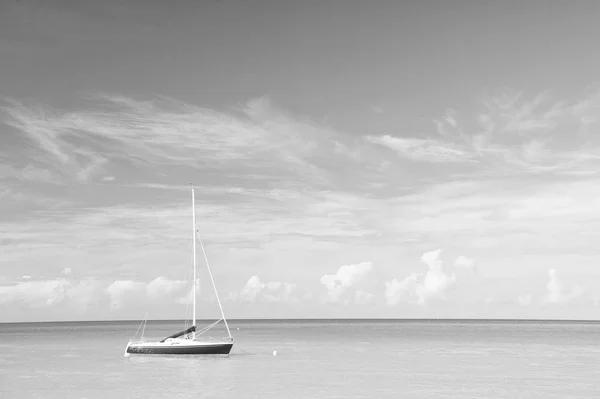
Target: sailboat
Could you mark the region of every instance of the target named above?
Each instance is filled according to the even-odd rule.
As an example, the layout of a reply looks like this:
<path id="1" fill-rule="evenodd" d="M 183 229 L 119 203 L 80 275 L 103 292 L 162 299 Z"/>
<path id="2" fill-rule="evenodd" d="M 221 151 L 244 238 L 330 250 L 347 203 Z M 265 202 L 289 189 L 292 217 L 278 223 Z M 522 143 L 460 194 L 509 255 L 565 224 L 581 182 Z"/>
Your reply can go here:
<path id="1" fill-rule="evenodd" d="M 192 313 L 192 323 L 191 327 L 162 339 L 157 341 L 147 340 L 143 339 L 143 330 L 140 339 L 130 339 L 126 348 L 126 354 L 167 354 L 190 355 L 204 355 L 229 354 L 233 346 L 233 340 L 216 288 L 202 241 L 196 228 L 194 187 L 192 185 L 192 220 L 193 230 L 192 234 L 193 262 L 193 272 L 192 295 L 193 306 Z M 212 284 L 221 313 L 221 319 L 199 330 L 196 327 L 196 236 L 198 237 Z M 219 341 L 214 339 L 200 339 L 200 336 L 219 323 L 220 321 L 224 321 L 228 336 Z M 145 329 L 146 319 L 143 323 Z"/>

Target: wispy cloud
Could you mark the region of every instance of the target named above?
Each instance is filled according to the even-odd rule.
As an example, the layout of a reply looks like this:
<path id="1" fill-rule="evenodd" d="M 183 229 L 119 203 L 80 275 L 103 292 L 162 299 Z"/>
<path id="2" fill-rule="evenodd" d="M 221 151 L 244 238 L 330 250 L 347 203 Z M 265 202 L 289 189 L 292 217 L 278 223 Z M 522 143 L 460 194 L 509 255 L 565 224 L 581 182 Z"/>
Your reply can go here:
<path id="1" fill-rule="evenodd" d="M 394 137 L 387 134 L 382 136 L 368 136 L 367 140 L 371 142 L 388 148 L 394 151 L 400 155 L 416 161 L 435 162 L 471 162 L 475 161 L 471 154 L 452 144 L 430 139 L 425 139 Z"/>
<path id="2" fill-rule="evenodd" d="M 67 173 L 81 180 L 87 180 L 92 172 L 106 162 L 106 158 L 93 149 L 89 147 L 88 143 L 79 141 L 76 136 L 77 124 L 71 123 L 60 115 L 40 107 L 29 107 L 20 102 L 10 99 L 6 101 L 7 105 L 1 107 L 5 115 L 4 122 L 23 134 L 33 144 L 32 149 L 38 152 L 40 159 L 45 160 L 45 165 L 50 166 L 62 173 Z M 22 177 L 32 177 L 39 181 L 41 176 L 46 181 L 51 174 L 47 167 L 36 173 L 26 169 L 21 172 Z M 42 157 L 43 153 L 51 157 L 47 159 Z"/>
<path id="3" fill-rule="evenodd" d="M 461 115 L 458 110 L 450 109 L 441 117 L 433 121 L 440 138 L 429 138 L 383 135 L 367 136 L 368 141 L 389 148 L 404 158 L 431 163 L 478 163 L 480 168 L 479 173 L 502 175 L 509 173 L 577 173 L 593 169 L 600 159 L 599 144 L 593 135 L 593 129 L 598 123 L 595 113 L 600 106 L 600 98 L 597 94 L 571 102 L 554 100 L 550 92 L 544 92 L 527 99 L 524 93 L 505 93 L 485 100 L 478 115 Z"/>
<path id="4" fill-rule="evenodd" d="M 321 167 L 335 150 L 336 144 L 345 141 L 344 136 L 323 126 L 296 119 L 274 106 L 265 98 L 252 99 L 244 106 L 226 113 L 187 104 L 169 98 L 159 97 L 146 101 L 113 95 L 98 96 L 90 108 L 79 111 L 61 111 L 39 106 L 30 106 L 14 100 L 7 100 L 3 107 L 6 123 L 25 135 L 37 148 L 49 156 L 48 162 L 62 173 L 83 181 L 89 180 L 103 170 L 109 162 L 122 161 L 132 165 L 159 165 L 170 166 L 185 165 L 199 167 L 207 174 L 219 171 L 221 178 L 229 174 L 231 180 L 240 169 L 245 169 L 245 179 L 278 180 L 284 181 L 292 177 L 299 183 L 329 184 L 330 175 Z M 337 152 L 338 159 L 345 154 Z"/>
<path id="5" fill-rule="evenodd" d="M 383 114 L 385 112 L 382 106 L 374 105 L 370 107 L 371 111 L 376 114 Z"/>
<path id="6" fill-rule="evenodd" d="M 543 172 L 570 171 L 590 167 L 590 162 L 598 162 L 598 143 L 590 146 L 594 141 L 584 120 L 590 120 L 600 103 L 596 97 L 570 102 L 553 100 L 549 92 L 539 93 L 528 101 L 523 94 L 493 98 L 486 102 L 483 110 L 477 118 L 484 132 L 473 136 L 473 147 L 485 155 L 503 161 L 509 166 L 536 173 Z"/>
<path id="7" fill-rule="evenodd" d="M 41 167 L 37 167 L 30 164 L 22 168 L 19 168 L 8 164 L 0 165 L 0 179 L 3 180 L 13 179 L 22 182 L 26 181 L 31 182 L 58 184 L 61 184 L 61 179 L 49 170 Z"/>

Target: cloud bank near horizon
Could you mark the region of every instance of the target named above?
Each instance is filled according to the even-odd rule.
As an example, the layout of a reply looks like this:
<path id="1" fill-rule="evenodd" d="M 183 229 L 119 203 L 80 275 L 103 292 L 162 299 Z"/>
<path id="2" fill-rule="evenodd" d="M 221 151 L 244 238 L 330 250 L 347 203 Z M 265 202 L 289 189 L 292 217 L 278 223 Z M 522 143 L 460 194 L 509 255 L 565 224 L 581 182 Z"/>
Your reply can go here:
<path id="1" fill-rule="evenodd" d="M 463 266 L 459 264 L 451 275 L 443 271 L 441 257 L 442 249 L 424 252 L 419 260 L 427 267 L 426 272 L 412 273 L 400 280 L 395 278 L 382 284 L 380 280 L 369 286 L 372 292 L 367 292 L 360 288 L 367 275 L 377 272 L 377 266 L 370 262 L 340 266 L 335 275 L 324 274 L 318 281 L 327 294 L 318 296 L 305 288 L 316 288 L 314 283 L 299 288 L 295 283 L 276 281 L 263 282 L 258 276 L 251 276 L 238 292 L 220 293 L 225 308 L 233 308 L 236 303 L 259 304 L 274 306 L 300 304 L 305 307 L 326 306 L 330 304 L 345 305 L 375 305 L 384 303 L 393 308 L 401 304 L 417 309 L 427 309 L 442 302 L 460 304 L 454 295 L 457 291 L 467 289 L 473 282 L 471 274 L 459 274 Z M 0 306 L 7 306 L 13 309 L 41 310 L 46 316 L 45 320 L 53 320 L 47 316 L 63 312 L 63 319 L 72 319 L 89 315 L 103 315 L 104 319 L 120 317 L 135 309 L 142 311 L 138 304 L 143 304 L 148 308 L 142 313 L 152 313 L 153 318 L 178 318 L 191 317 L 191 281 L 173 280 L 160 276 L 150 281 L 119 280 L 77 279 L 66 268 L 61 278 L 43 280 L 36 280 L 24 275 L 20 281 L 1 281 L 0 286 Z M 539 283 L 537 288 L 544 287 L 545 291 L 536 296 L 530 293 L 514 296 L 509 302 L 522 307 L 567 307 L 580 306 L 593 308 L 599 305 L 596 295 L 590 295 L 583 285 L 575 284 L 569 289 L 554 268 L 546 270 L 550 279 L 545 286 Z M 490 290 L 489 286 L 478 296 L 471 298 L 471 305 L 489 305 L 495 302 L 494 296 L 502 297 L 507 287 L 503 286 Z M 216 306 L 212 287 L 202 284 L 199 278 L 197 298 L 199 309 L 205 309 Z M 234 311 L 228 317 L 243 318 L 245 314 Z M 476 284 L 487 285 L 485 280 L 475 276 Z M 392 313 L 385 317 L 402 318 L 404 314 Z M 506 301 L 499 301 L 498 305 L 507 305 Z M 135 314 L 133 318 L 140 318 L 142 314 Z"/>
<path id="2" fill-rule="evenodd" d="M 526 98 L 525 93 L 503 93 L 479 103 L 476 111 L 451 109 L 431 120 L 431 131 L 409 134 L 396 125 L 386 131 L 350 134 L 325 123 L 285 111 L 266 98 L 253 99 L 244 104 L 219 111 L 164 97 L 141 99 L 106 94 L 89 98 L 76 108 L 66 110 L 7 98 L 2 105 L 3 139 L 0 172 L 3 228 L 0 237 L 5 274 L 0 290 L 0 304 L 78 310 L 92 307 L 114 311 L 165 299 L 183 305 L 189 302 L 189 278 L 183 265 L 189 264 L 189 181 L 197 185 L 199 228 L 219 268 L 217 272 L 232 306 L 309 303 L 307 315 L 323 306 L 356 305 L 375 307 L 390 316 L 414 307 L 426 313 L 437 307 L 448 307 L 467 289 L 473 303 L 523 308 L 592 305 L 599 289 L 585 280 L 593 271 L 589 243 L 597 241 L 599 142 L 596 133 L 600 93 L 593 87 L 576 100 L 560 100 L 545 92 Z M 509 282 L 495 293 L 480 294 L 485 286 L 509 277 L 526 281 L 529 286 L 514 288 Z M 440 246 L 455 260 L 442 263 Z M 564 265 L 574 256 L 580 262 L 568 270 Z M 539 276 L 550 273 L 545 293 Z M 565 287 L 561 275 L 577 280 Z M 420 254 L 425 270 L 414 261 Z M 48 259 L 42 267 L 35 259 Z"/>

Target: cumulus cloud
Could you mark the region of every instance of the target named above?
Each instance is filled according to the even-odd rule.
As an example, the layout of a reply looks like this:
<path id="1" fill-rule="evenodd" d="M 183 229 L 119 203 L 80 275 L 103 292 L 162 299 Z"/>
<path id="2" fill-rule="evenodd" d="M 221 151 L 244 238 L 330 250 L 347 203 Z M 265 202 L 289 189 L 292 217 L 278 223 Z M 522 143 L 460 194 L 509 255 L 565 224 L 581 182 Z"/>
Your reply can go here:
<path id="1" fill-rule="evenodd" d="M 76 281 L 64 278 L 50 280 L 37 280 L 25 279 L 28 281 L 2 286 L 0 286 L 0 305 L 5 305 L 19 303 L 34 308 L 40 308 L 64 305 L 75 310 L 85 310 L 92 301 L 98 292 L 100 283 L 93 280 L 86 280 Z"/>
<path id="2" fill-rule="evenodd" d="M 180 292 L 183 287 L 190 286 L 186 294 L 174 300 L 176 303 L 181 304 L 188 305 L 193 303 L 194 289 L 190 282 L 184 281 L 182 285 L 176 284 L 180 286 L 174 291 Z M 200 279 L 196 279 L 196 296 L 199 292 L 200 283 Z"/>
<path id="3" fill-rule="evenodd" d="M 145 283 L 128 280 L 118 280 L 114 282 L 109 286 L 105 289 L 110 298 L 110 303 L 112 308 L 121 308 L 125 302 L 129 299 L 130 300 L 143 291 L 145 287 Z"/>
<path id="4" fill-rule="evenodd" d="M 178 280 L 170 280 L 164 277 L 160 276 L 150 282 L 146 287 L 146 292 L 150 298 L 156 298 L 170 296 L 180 292 L 184 289 L 190 284 L 188 281 Z"/>
<path id="5" fill-rule="evenodd" d="M 417 294 L 419 298 L 418 304 L 424 304 L 429 300 L 435 298 L 446 299 L 445 294 L 448 288 L 456 282 L 456 275 L 449 276 L 442 271 L 442 263 L 440 259 L 441 249 L 437 250 L 428 252 L 422 255 L 421 259 L 429 268 L 425 276 L 423 283 L 417 287 Z"/>
<path id="6" fill-rule="evenodd" d="M 58 280 L 36 281 L 23 282 L 12 285 L 4 286 L 0 286 L 0 304 L 8 304 L 14 302 L 24 302 L 33 307 L 44 307 L 52 305 L 55 302 L 62 287 L 68 283 L 65 279 Z"/>
<path id="7" fill-rule="evenodd" d="M 391 306 L 396 306 L 399 302 L 407 300 L 416 293 L 416 289 L 418 285 L 417 281 L 421 274 L 413 273 L 400 281 L 395 278 L 389 282 L 385 282 L 385 296 L 387 304 Z"/>
<path id="8" fill-rule="evenodd" d="M 20 304 L 32 308 L 49 308 L 64 307 L 76 311 L 86 310 L 90 305 L 108 296 L 111 309 L 117 309 L 140 303 L 156 300 L 168 300 L 178 303 L 191 303 L 191 291 L 188 296 L 183 295 L 191 282 L 180 280 L 170 280 L 164 277 L 158 277 L 148 283 L 129 280 L 118 280 L 111 283 L 104 281 L 92 279 L 77 280 L 70 277 L 63 277 L 51 280 L 35 280 L 28 276 L 23 276 L 23 281 L 13 283 L 9 282 L 0 285 L 0 305 Z M 70 268 L 64 268 L 62 275 L 71 276 Z"/>
<path id="9" fill-rule="evenodd" d="M 186 295 L 184 295 L 185 289 L 190 286 L 191 282 L 180 280 L 171 280 L 160 276 L 147 283 L 129 280 L 119 280 L 115 281 L 105 289 L 110 298 L 112 308 L 120 308 L 128 304 L 134 303 L 139 300 L 153 300 L 166 299 L 178 303 L 191 303 L 192 298 L 191 291 Z"/>
<path id="10" fill-rule="evenodd" d="M 456 283 L 456 275 L 449 276 L 442 270 L 442 262 L 440 259 L 441 249 L 424 253 L 421 258 L 421 261 L 426 264 L 429 270 L 425 273 L 414 273 L 400 281 L 394 279 L 390 282 L 386 282 L 386 286 L 385 295 L 388 305 L 393 306 L 402 301 L 409 298 L 416 298 L 416 303 L 420 305 L 424 305 L 428 302 L 435 299 L 446 300 L 446 291 Z"/>
<path id="11" fill-rule="evenodd" d="M 357 292 L 356 290 L 354 302 L 357 304 L 366 304 L 370 303 L 373 299 L 374 295 L 368 292 L 358 290 Z"/>
<path id="12" fill-rule="evenodd" d="M 241 301 L 252 302 L 260 300 L 271 302 L 286 302 L 294 300 L 292 295 L 296 287 L 296 284 L 286 282 L 276 281 L 262 282 L 258 276 L 252 276 L 246 283 L 239 294 L 234 293 L 229 295 L 229 300 L 235 300 L 240 299 Z"/>
<path id="13" fill-rule="evenodd" d="M 252 302 L 254 302 L 265 287 L 266 285 L 259 280 L 261 279 L 257 276 L 252 276 L 246 283 L 242 289 L 240 293 L 240 297 L 245 300 Z"/>
<path id="14" fill-rule="evenodd" d="M 563 286 L 562 282 L 558 278 L 557 273 L 555 269 L 551 269 L 547 272 L 549 273 L 550 280 L 547 285 L 548 292 L 548 300 L 551 302 L 559 302 L 564 295 L 563 290 Z"/>
<path id="15" fill-rule="evenodd" d="M 474 260 L 461 255 L 455 260 L 454 265 L 457 268 L 463 268 L 469 271 L 473 275 L 477 273 L 477 270 L 476 265 Z"/>
<path id="16" fill-rule="evenodd" d="M 550 268 L 548 271 L 550 281 L 547 284 L 547 294 L 545 299 L 547 303 L 568 303 L 581 297 L 585 291 L 584 287 L 575 284 L 570 291 L 566 291 L 563 281 L 559 278 L 558 273 L 555 268 Z"/>
<path id="17" fill-rule="evenodd" d="M 321 277 L 320 282 L 328 289 L 328 299 L 333 302 L 338 302 L 346 291 L 359 281 L 363 279 L 372 269 L 372 262 L 362 262 L 362 263 L 346 265 L 341 266 L 335 274 L 331 275 L 326 274 Z"/>
<path id="18" fill-rule="evenodd" d="M 267 283 L 267 292 L 265 293 L 265 297 L 268 301 L 273 302 L 283 301 L 285 302 L 293 300 L 292 294 L 296 288 L 296 284 L 291 283 L 287 282 L 276 282 L 276 284 L 271 284 L 274 282 L 269 282 L 271 283 Z"/>

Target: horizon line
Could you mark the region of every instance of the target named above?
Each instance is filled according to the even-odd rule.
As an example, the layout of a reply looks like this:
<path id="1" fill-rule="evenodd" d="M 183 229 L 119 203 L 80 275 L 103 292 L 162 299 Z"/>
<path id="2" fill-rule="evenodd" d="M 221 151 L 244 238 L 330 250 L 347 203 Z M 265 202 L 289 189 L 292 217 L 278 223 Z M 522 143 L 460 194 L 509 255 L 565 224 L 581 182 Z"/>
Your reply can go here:
<path id="1" fill-rule="evenodd" d="M 358 321 L 365 322 L 367 321 L 372 322 L 490 322 L 551 323 L 600 323 L 600 319 L 552 319 L 518 318 L 231 318 L 227 318 L 227 322 L 333 322 L 354 322 Z M 64 324 L 87 323 L 101 324 L 114 323 L 136 323 L 143 322 L 143 319 L 111 319 L 107 320 L 57 320 L 53 321 L 49 320 L 37 321 L 14 321 L 0 322 L 0 325 L 29 324 Z M 147 319 L 147 322 L 177 322 L 186 321 L 185 317 L 180 319 Z M 196 319 L 196 322 L 210 322 L 216 319 Z"/>

